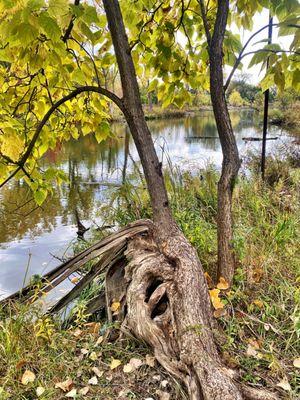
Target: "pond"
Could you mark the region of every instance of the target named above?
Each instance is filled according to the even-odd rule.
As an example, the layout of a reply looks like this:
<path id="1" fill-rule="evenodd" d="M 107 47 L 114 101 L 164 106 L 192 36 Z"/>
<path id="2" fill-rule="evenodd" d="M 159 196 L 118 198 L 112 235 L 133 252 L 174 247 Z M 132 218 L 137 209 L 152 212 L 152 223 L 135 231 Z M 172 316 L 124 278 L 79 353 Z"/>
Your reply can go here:
<path id="1" fill-rule="evenodd" d="M 12 182 L 0 191 L 0 298 L 20 289 L 30 278 L 33 274 L 42 274 L 61 262 L 56 258 L 72 253 L 73 245 L 77 240 L 75 217 L 76 209 L 85 226 L 100 222 L 97 210 L 107 200 L 111 186 L 122 182 L 132 167 L 134 161 L 138 161 L 138 153 L 124 123 L 114 123 L 112 127 L 115 136 L 109 142 L 98 144 L 92 135 L 87 135 L 79 140 L 57 145 L 56 149 L 47 153 L 43 160 L 43 167 L 55 166 L 65 171 L 70 181 L 54 191 L 53 195 L 40 208 L 35 206 L 28 188 L 21 182 Z M 195 169 L 212 163 L 219 167 L 223 158 L 212 111 L 204 111 L 184 118 L 157 120 L 148 121 L 159 157 L 165 165 L 167 158 L 184 168 Z M 247 142 L 242 139 L 246 137 L 261 137 L 261 126 L 259 125 L 258 114 L 250 110 L 230 112 L 241 156 L 249 150 L 259 149 L 262 142 Z M 267 146 L 268 152 L 272 151 L 282 144 L 290 142 L 291 138 L 287 132 L 273 125 L 269 131 L 269 137 L 278 137 L 278 140 L 269 140 Z"/>

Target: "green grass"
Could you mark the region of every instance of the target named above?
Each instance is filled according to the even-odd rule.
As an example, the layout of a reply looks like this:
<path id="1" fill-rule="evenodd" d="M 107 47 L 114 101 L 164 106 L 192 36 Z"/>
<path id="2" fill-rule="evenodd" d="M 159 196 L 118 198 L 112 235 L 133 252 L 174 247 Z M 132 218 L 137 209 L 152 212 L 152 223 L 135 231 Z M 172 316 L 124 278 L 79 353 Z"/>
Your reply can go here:
<path id="1" fill-rule="evenodd" d="M 300 260 L 299 256 L 300 220 L 300 175 L 296 158 L 288 157 L 284 160 L 274 159 L 267 161 L 266 183 L 262 183 L 256 172 L 257 160 L 252 157 L 249 161 L 251 173 L 238 179 L 234 195 L 234 242 L 238 264 L 232 289 L 221 297 L 226 304 L 226 314 L 218 319 L 219 331 L 217 337 L 225 361 L 229 366 L 239 368 L 243 380 L 254 385 L 274 387 L 285 377 L 291 386 L 291 391 L 282 391 L 282 398 L 296 399 L 300 388 L 299 373 L 292 363 L 300 354 Z M 96 366 L 104 372 L 96 388 L 90 385 L 90 392 L 83 398 L 104 399 L 115 399 L 123 387 L 128 388 L 127 398 L 138 399 L 155 396 L 157 385 L 152 376 L 158 374 L 169 381 L 173 389 L 172 399 L 185 399 L 184 393 L 176 383 L 157 366 L 153 369 L 145 365 L 132 375 L 122 373 L 122 366 L 112 372 L 109 367 L 112 358 L 120 359 L 123 365 L 132 357 L 144 359 L 149 350 L 144 346 L 126 338 L 113 344 L 107 339 L 97 346 L 95 336 L 87 332 L 84 302 L 98 289 L 94 285 L 91 290 L 83 293 L 77 307 L 76 325 L 68 329 L 62 328 L 59 322 L 42 316 L 38 310 L 18 306 L 0 314 L 0 360 L 6 360 L 0 363 L 0 399 L 34 399 L 37 386 L 43 386 L 46 390 L 41 399 L 63 399 L 63 394 L 54 384 L 72 378 L 76 389 L 84 388 L 92 375 L 91 369 Z M 217 251 L 216 234 L 217 190 L 218 173 L 211 165 L 202 171 L 183 172 L 171 165 L 165 177 L 175 218 L 185 234 L 197 250 L 205 270 L 213 277 L 216 270 Z M 124 225 L 136 219 L 152 217 L 145 183 L 140 181 L 136 172 L 122 187 L 112 191 L 110 204 L 103 206 L 100 212 L 106 219 L 105 224 Z M 26 368 L 36 373 L 36 380 L 26 387 L 19 382 Z M 85 333 L 78 338 L 73 335 L 78 327 Z M 106 324 L 103 320 L 99 331 L 105 336 Z M 91 352 L 97 352 L 97 361 L 90 358 Z M 82 356 L 81 348 L 88 349 L 88 355 Z"/>

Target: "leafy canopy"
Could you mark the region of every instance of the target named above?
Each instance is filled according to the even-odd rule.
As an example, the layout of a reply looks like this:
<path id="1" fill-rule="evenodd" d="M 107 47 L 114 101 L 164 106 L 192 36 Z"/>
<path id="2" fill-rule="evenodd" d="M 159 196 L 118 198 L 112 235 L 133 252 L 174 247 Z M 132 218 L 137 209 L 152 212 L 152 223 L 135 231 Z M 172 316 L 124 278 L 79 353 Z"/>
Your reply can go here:
<path id="1" fill-rule="evenodd" d="M 116 62 L 101 0 L 71 3 L 67 0 L 0 0 L 0 116 L 1 120 L 0 135 L 0 185 L 16 170 L 15 178 L 25 180 L 33 191 L 36 202 L 41 205 L 51 188 L 54 179 L 61 183 L 63 173 L 54 169 L 43 170 L 39 161 L 48 149 L 54 149 L 57 143 L 93 133 L 98 141 L 105 140 L 110 134 L 108 100 L 103 94 L 85 90 L 85 86 L 102 87 L 106 85 L 107 71 L 116 69 Z M 120 0 L 138 77 L 150 80 L 149 91 L 155 91 L 164 108 L 172 103 L 180 107 L 186 102 L 191 101 L 191 89 L 209 89 L 208 48 L 200 6 L 201 0 L 171 0 L 159 2 L 155 0 Z M 288 52 L 283 52 L 278 46 L 262 44 L 262 51 L 253 55 L 252 64 L 261 64 L 264 68 L 268 56 L 270 67 L 262 83 L 263 91 L 275 83 L 281 89 L 287 86 L 299 87 L 300 69 L 296 62 L 300 36 L 299 29 L 299 6 L 297 0 L 273 0 L 269 10 L 278 19 L 279 35 L 295 35 Z M 233 34 L 230 27 L 234 24 L 240 28 L 251 30 L 254 15 L 270 5 L 268 0 L 238 0 L 232 1 L 224 45 L 224 64 L 234 66 L 243 48 L 239 35 Z M 209 0 L 209 6 L 204 2 L 209 29 L 212 33 L 216 16 L 216 0 Z M 79 88 L 83 88 L 75 95 L 69 95 Z"/>

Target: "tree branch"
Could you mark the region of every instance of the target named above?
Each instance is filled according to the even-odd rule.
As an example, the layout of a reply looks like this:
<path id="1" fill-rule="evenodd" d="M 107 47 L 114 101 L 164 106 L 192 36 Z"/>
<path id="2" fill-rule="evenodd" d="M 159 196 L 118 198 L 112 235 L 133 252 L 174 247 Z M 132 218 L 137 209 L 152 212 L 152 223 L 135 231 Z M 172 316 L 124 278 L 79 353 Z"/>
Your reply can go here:
<path id="1" fill-rule="evenodd" d="M 19 171 L 23 169 L 26 162 L 34 148 L 35 144 L 38 139 L 42 129 L 49 119 L 53 112 L 66 102 L 74 98 L 78 95 L 84 92 L 95 92 L 103 95 L 113 101 L 119 108 L 124 114 L 125 109 L 122 99 L 113 93 L 108 90 L 101 87 L 93 86 L 82 86 L 77 88 L 67 95 L 62 98 L 51 106 L 51 107 L 45 115 L 38 125 L 34 134 L 24 154 L 19 161 L 15 163 L 18 167 L 0 184 L 0 188 L 2 187 L 16 175 Z"/>
<path id="2" fill-rule="evenodd" d="M 211 34 L 209 28 L 207 17 L 207 13 L 206 8 L 204 2 L 204 0 L 198 0 L 198 2 L 200 6 L 202 19 L 208 44 L 209 49 L 211 45 Z"/>
<path id="3" fill-rule="evenodd" d="M 74 14 L 71 18 L 70 22 L 67 28 L 65 33 L 62 38 L 62 40 L 65 44 L 69 38 L 70 35 L 74 25 L 75 16 Z M 75 6 L 78 6 L 80 4 L 80 0 L 75 0 L 74 3 Z"/>
<path id="4" fill-rule="evenodd" d="M 269 27 L 269 24 L 264 26 L 250 36 L 241 50 L 230 73 L 228 77 L 224 86 L 224 90 L 226 91 L 227 90 L 231 80 L 242 59 L 244 56 L 244 52 L 247 47 L 254 37 Z M 300 28 L 300 26 L 295 24 L 289 24 L 288 27 Z M 280 23 L 273 23 L 272 26 L 280 26 Z"/>

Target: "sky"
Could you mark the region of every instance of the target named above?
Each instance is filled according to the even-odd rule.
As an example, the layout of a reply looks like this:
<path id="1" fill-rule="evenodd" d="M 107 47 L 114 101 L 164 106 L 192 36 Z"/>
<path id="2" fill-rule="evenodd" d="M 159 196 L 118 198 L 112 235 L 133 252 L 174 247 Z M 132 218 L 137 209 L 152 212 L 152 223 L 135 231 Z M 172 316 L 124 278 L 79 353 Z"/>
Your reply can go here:
<path id="1" fill-rule="evenodd" d="M 253 31 L 246 31 L 240 30 L 236 27 L 233 27 L 233 33 L 239 33 L 241 38 L 242 43 L 245 44 L 248 39 L 253 33 L 257 31 L 264 26 L 268 24 L 269 17 L 267 9 L 264 9 L 261 13 L 254 16 L 253 21 Z M 249 82 L 257 85 L 264 76 L 264 71 L 261 72 L 261 67 L 260 65 L 249 68 L 248 66 L 251 60 L 252 56 L 250 55 L 243 59 L 243 66 L 242 73 L 246 73 L 248 78 Z M 278 40 L 278 28 L 273 27 L 273 35 L 272 42 L 280 45 L 284 49 L 288 50 L 290 45 L 292 41 L 292 36 L 288 36 L 282 37 Z M 254 46 L 253 44 L 263 39 L 267 39 L 268 33 L 268 29 L 265 29 L 252 40 L 252 46 L 250 43 L 246 52 L 255 50 L 260 48 L 266 44 L 264 43 L 260 43 Z M 226 68 L 224 72 L 229 73 L 231 68 Z M 237 71 L 235 77 L 241 72 L 239 71 Z"/>

